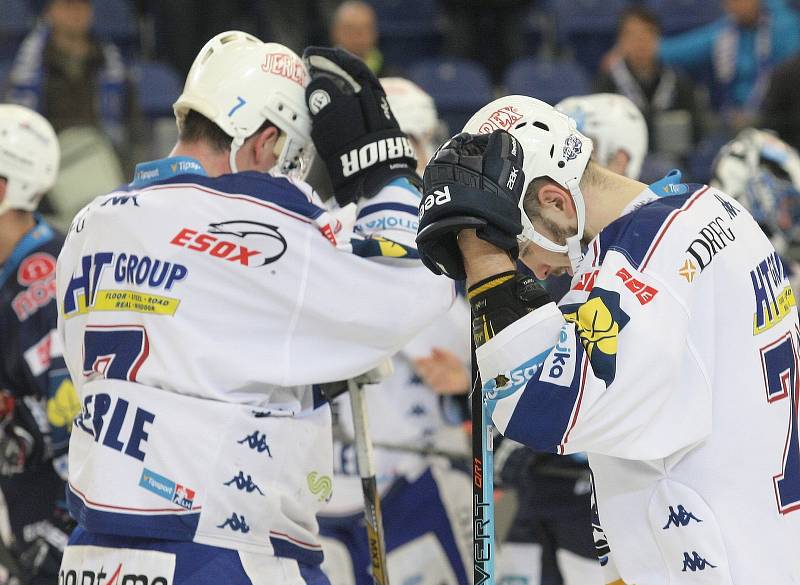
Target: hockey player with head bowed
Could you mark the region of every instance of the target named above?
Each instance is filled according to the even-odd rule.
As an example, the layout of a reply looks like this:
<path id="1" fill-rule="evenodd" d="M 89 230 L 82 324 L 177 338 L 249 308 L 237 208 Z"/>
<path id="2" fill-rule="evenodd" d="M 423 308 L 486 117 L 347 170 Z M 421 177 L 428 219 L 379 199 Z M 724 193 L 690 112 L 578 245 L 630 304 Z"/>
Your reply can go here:
<path id="1" fill-rule="evenodd" d="M 419 197 L 413 152 L 391 113 L 377 80 L 359 60 L 338 49 L 307 49 L 304 62 L 288 49 L 233 30 L 216 36 L 201 49 L 175 106 L 180 136 L 169 158 L 138 165 L 132 184 L 92 202 L 75 218 L 58 263 L 59 331 L 82 405 L 70 443 L 69 509 L 79 525 L 67 546 L 60 574 L 66 584 L 96 579 L 171 584 L 329 583 L 319 568 L 323 556 L 315 516 L 331 495 L 332 457 L 330 410 L 318 385 L 359 375 L 395 352 L 452 302 L 452 286 L 435 280 L 419 262 L 412 235 L 395 229 L 376 230 L 370 238 L 352 236 L 353 217 L 368 206 L 385 206 L 407 222 L 414 218 Z M 308 184 L 281 174 L 301 175 L 310 137 L 327 164 L 339 208 L 334 213 L 321 208 Z"/>
<path id="2" fill-rule="evenodd" d="M 532 97 L 510 96 L 488 104 L 467 123 L 468 132 L 447 142 L 426 169 L 419 243 L 424 262 L 435 272 L 468 279 L 480 371 L 491 398 L 492 419 L 504 435 L 539 450 L 564 454 L 587 451 L 600 515 L 619 575 L 618 583 L 787 583 L 800 579 L 800 561 L 792 548 L 800 533 L 800 449 L 797 431 L 797 310 L 783 264 L 772 245 L 742 205 L 714 187 L 681 184 L 676 173 L 651 187 L 608 171 L 591 161 L 592 142 L 578 131 L 574 121 Z M 540 277 L 561 269 L 574 273 L 570 291 L 557 306 L 532 279 L 517 274 L 513 260 L 517 256 Z M 435 199 L 435 191 L 450 193 L 449 200 Z"/>
<path id="3" fill-rule="evenodd" d="M 2 104 L 0 108 L 0 486 L 2 513 L 3 552 L 0 556 L 0 574 L 19 583 L 56 583 L 61 556 L 72 524 L 63 505 L 69 428 L 78 408 L 74 389 L 67 374 L 57 336 L 57 304 L 55 298 L 56 259 L 64 239 L 36 211 L 39 201 L 55 182 L 59 167 L 60 151 L 55 133 L 49 122 L 36 112 L 18 105 Z"/>
<path id="4" fill-rule="evenodd" d="M 499 580 L 528 579 L 531 584 L 562 582 L 566 585 L 584 585 L 604 583 L 601 569 L 611 563 L 599 520 L 594 522 L 595 541 L 593 541 L 593 516 L 597 511 L 592 504 L 589 470 L 584 452 L 564 457 L 531 451 L 515 441 L 503 440 L 496 452 L 496 460 L 500 466 L 498 477 L 504 487 L 516 489 L 519 513 L 499 551 L 497 563 Z M 648 140 L 647 127 L 643 117 L 633 102 L 621 95 L 605 93 L 570 97 L 563 100 L 554 107 L 574 119 L 580 132 L 590 138 L 593 144 L 592 158 L 598 165 L 637 180 L 647 150 Z M 557 301 L 570 289 L 571 277 L 565 274 L 559 277 L 548 278 L 543 284 L 553 299 Z"/>
<path id="5" fill-rule="evenodd" d="M 389 577 L 391 582 L 437 585 L 441 583 L 466 583 L 471 560 L 470 477 L 462 471 L 453 468 L 446 459 L 425 454 L 443 446 L 459 455 L 468 456 L 466 437 L 459 427 L 448 427 L 441 398 L 419 375 L 416 366 L 418 360 L 428 360 L 433 352 L 447 351 L 452 354 L 462 377 L 465 393 L 468 385 L 470 307 L 460 296 L 448 312 L 433 321 L 393 357 L 394 373 L 366 392 L 370 421 L 370 433 L 375 445 L 375 463 L 383 515 Z M 334 483 L 332 500 L 318 516 L 325 554 L 324 571 L 336 585 L 372 585 L 369 546 L 364 521 L 361 482 L 357 470 L 349 396 L 345 393 L 333 403 L 338 439 L 334 444 Z M 383 78 L 381 83 L 400 127 L 414 144 L 422 170 L 435 149 L 431 144 L 440 123 L 432 98 L 412 82 L 401 78 Z M 356 225 L 358 233 L 371 234 L 394 222 L 391 211 L 379 206 L 367 206 L 362 211 Z M 412 237 L 416 236 L 417 220 L 396 225 Z"/>

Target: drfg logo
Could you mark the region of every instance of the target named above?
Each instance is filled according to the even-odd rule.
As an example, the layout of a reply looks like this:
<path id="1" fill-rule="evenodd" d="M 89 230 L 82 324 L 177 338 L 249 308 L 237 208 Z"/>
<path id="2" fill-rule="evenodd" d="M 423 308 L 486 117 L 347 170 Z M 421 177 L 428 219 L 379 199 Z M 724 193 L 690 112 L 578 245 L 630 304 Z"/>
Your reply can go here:
<path id="1" fill-rule="evenodd" d="M 409 158 L 415 158 L 413 147 L 407 137 L 393 137 L 378 140 L 365 145 L 360 148 L 351 150 L 340 157 L 344 177 L 348 177 L 377 163 L 392 159 Z"/>
<path id="2" fill-rule="evenodd" d="M 419 212 L 419 219 L 422 219 L 426 211 L 430 209 L 435 205 L 442 205 L 451 201 L 451 195 L 449 190 L 449 186 L 445 186 L 443 190 L 435 190 L 432 194 L 428 194 L 420 205 Z"/>

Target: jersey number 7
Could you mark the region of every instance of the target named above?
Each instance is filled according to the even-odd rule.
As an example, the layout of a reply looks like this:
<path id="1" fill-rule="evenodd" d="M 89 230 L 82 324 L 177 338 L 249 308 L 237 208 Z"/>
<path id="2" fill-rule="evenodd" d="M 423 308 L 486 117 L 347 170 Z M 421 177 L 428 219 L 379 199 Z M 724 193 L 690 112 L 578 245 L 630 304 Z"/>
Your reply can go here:
<path id="1" fill-rule="evenodd" d="M 149 341 L 145 328 L 140 325 L 87 325 L 84 334 L 84 354 L 83 373 L 85 377 L 99 376 L 105 378 L 116 379 L 136 382 L 139 370 L 149 354 Z"/>
<path id="2" fill-rule="evenodd" d="M 773 477 L 778 509 L 781 514 L 786 514 L 800 509 L 800 447 L 798 435 L 798 362 L 797 347 L 790 331 L 776 341 L 761 349 L 761 358 L 765 384 L 767 401 L 771 404 L 787 399 L 790 401 L 790 417 L 788 431 L 784 449 L 782 473 Z"/>

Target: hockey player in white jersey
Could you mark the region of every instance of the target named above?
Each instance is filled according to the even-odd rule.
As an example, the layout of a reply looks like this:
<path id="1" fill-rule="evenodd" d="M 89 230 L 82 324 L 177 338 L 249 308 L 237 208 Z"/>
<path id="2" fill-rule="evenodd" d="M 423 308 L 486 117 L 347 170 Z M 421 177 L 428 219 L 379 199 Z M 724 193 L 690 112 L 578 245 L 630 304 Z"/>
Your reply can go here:
<path id="1" fill-rule="evenodd" d="M 566 457 L 533 452 L 513 441 L 502 441 L 496 455 L 496 462 L 503 463 L 498 479 L 516 488 L 518 504 L 517 521 L 512 524 L 506 540 L 500 548 L 497 563 L 499 584 L 514 583 L 523 579 L 535 585 L 562 582 L 566 585 L 587 585 L 604 583 L 601 568 L 609 563 L 609 553 L 598 520 L 594 521 L 596 540 L 592 539 L 592 522 L 598 511 L 592 509 L 588 466 L 584 452 Z M 648 135 L 645 120 L 633 102 L 620 94 L 603 93 L 565 98 L 555 108 L 576 120 L 578 130 L 591 139 L 594 147 L 591 158 L 601 166 L 637 180 L 647 151 Z M 554 300 L 562 298 L 570 288 L 571 277 L 566 275 L 548 278 L 544 285 Z"/>
<path id="2" fill-rule="evenodd" d="M 355 377 L 395 352 L 451 303 L 452 288 L 437 281 L 418 263 L 412 237 L 398 230 L 380 230 L 371 238 L 351 238 L 346 212 L 382 204 L 411 219 L 418 197 L 413 152 L 387 106 L 380 85 L 362 63 L 342 50 L 307 49 L 304 62 L 288 49 L 233 30 L 214 37 L 201 49 L 175 107 L 180 137 L 169 158 L 138 165 L 132 184 L 92 202 L 75 218 L 58 263 L 59 329 L 82 405 L 70 443 L 69 509 L 78 522 L 60 568 L 64 583 L 253 584 L 329 583 L 318 567 L 323 558 L 315 515 L 330 496 L 332 457 L 330 411 L 318 384 Z M 309 186 L 279 173 L 298 173 L 310 136 L 328 168 L 340 208 L 336 215 L 318 206 Z"/>
<path id="3" fill-rule="evenodd" d="M 437 585 L 444 583 L 467 583 L 471 556 L 470 479 L 466 473 L 451 468 L 446 460 L 424 456 L 424 451 L 438 446 L 446 427 L 440 397 L 424 384 L 415 370 L 415 360 L 428 357 L 435 348 L 444 348 L 454 352 L 465 371 L 470 358 L 469 335 L 469 306 L 460 297 L 447 313 L 434 321 L 393 357 L 394 373 L 378 385 L 368 388 L 366 395 L 370 419 L 370 434 L 375 444 L 375 463 L 383 515 L 389 577 L 392 582 Z M 339 426 L 344 437 L 334 444 L 334 486 L 332 500 L 319 517 L 326 559 L 323 569 L 336 585 L 372 585 L 369 546 L 363 520 L 363 494 L 356 464 L 352 422 L 348 395 L 341 395 L 334 404 Z M 421 171 L 435 150 L 432 140 L 438 127 L 438 117 L 432 98 L 410 81 L 400 78 L 381 79 L 390 106 L 401 128 L 414 143 Z M 356 223 L 356 232 L 371 235 L 395 220 L 395 215 L 380 205 L 363 207 Z M 416 236 L 417 220 L 396 224 L 412 238 Z M 468 455 L 466 438 L 459 429 L 462 453 Z M 396 286 L 405 286 L 399 279 Z"/>
<path id="4" fill-rule="evenodd" d="M 426 170 L 418 246 L 431 270 L 469 279 L 479 366 L 490 398 L 493 420 L 501 432 L 536 449 L 563 454 L 588 452 L 601 519 L 620 574 L 617 583 L 662 584 L 790 583 L 800 581 L 800 560 L 795 551 L 800 527 L 800 451 L 798 444 L 798 320 L 793 293 L 778 255 L 749 213 L 731 197 L 709 186 L 680 184 L 673 177 L 660 186 L 674 196 L 659 198 L 652 188 L 608 171 L 589 161 L 593 143 L 576 129 L 574 121 L 532 97 L 508 96 L 485 106 L 465 127 L 480 134 L 461 134 L 442 148 Z M 574 271 L 572 289 L 557 307 L 532 279 L 517 275 L 512 258 L 518 255 L 540 278 L 559 270 Z M 450 200 L 428 203 L 435 190 L 450 192 Z M 581 240 L 589 245 L 583 257 Z"/>

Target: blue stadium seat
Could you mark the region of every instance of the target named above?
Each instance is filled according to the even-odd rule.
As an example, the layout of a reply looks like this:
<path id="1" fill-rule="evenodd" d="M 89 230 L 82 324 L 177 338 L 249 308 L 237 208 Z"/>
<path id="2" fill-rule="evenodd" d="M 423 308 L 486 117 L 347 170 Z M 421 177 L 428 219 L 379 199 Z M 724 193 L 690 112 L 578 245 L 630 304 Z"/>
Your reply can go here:
<path id="1" fill-rule="evenodd" d="M 133 70 L 138 94 L 138 102 L 144 114 L 150 118 L 169 117 L 173 115 L 172 105 L 182 91 L 182 80 L 175 70 L 169 65 L 156 62 L 142 62 L 134 66 Z"/>
<path id="2" fill-rule="evenodd" d="M 2 102 L 5 94 L 7 80 L 10 73 L 12 62 L 11 60 L 0 60 L 0 102 Z"/>
<path id="3" fill-rule="evenodd" d="M 723 133 L 713 134 L 702 139 L 695 148 L 688 156 L 686 170 L 688 174 L 687 178 L 694 182 L 701 183 L 707 183 L 711 177 L 711 167 L 716 156 L 720 149 L 731 137 Z"/>
<path id="4" fill-rule="evenodd" d="M 489 72 L 480 64 L 470 60 L 450 58 L 432 59 L 420 62 L 410 69 L 410 78 L 433 97 L 441 118 L 447 123 L 451 134 L 458 132 L 469 118 L 479 109 L 494 98 Z"/>
<path id="5" fill-rule="evenodd" d="M 438 17 L 436 2 L 429 0 L 369 0 L 377 15 L 381 49 L 386 62 L 401 67 L 406 67 L 412 63 L 436 55 L 441 45 L 441 35 L 437 25 Z"/>
<path id="6" fill-rule="evenodd" d="M 720 2 L 705 0 L 646 0 L 646 6 L 656 14 L 661 22 L 664 34 L 668 35 L 680 33 L 709 23 L 721 17 L 723 13 Z"/>
<path id="7" fill-rule="evenodd" d="M 25 0 L 0 0 L 0 55 L 4 58 L 11 58 L 21 40 L 29 31 L 33 23 L 33 16 L 29 9 L 28 4 Z"/>
<path id="8" fill-rule="evenodd" d="M 571 49 L 576 59 L 588 71 L 594 73 L 602 57 L 614 45 L 619 18 L 622 13 L 631 3 L 627 0 L 564 0 L 552 3 L 555 17 L 559 43 L 565 48 Z M 705 0 L 711 2 L 715 0 Z"/>
<path id="9" fill-rule="evenodd" d="M 138 23 L 133 4 L 130 0 L 94 0 L 94 31 L 100 39 L 117 44 L 123 52 L 129 55 L 138 44 Z"/>
<path id="10" fill-rule="evenodd" d="M 547 59 L 525 58 L 513 62 L 506 71 L 504 78 L 504 85 L 507 93 L 525 95 L 537 98 L 554 105 L 566 97 L 591 93 L 590 82 L 585 71 L 578 63 L 570 60 L 555 61 Z"/>

